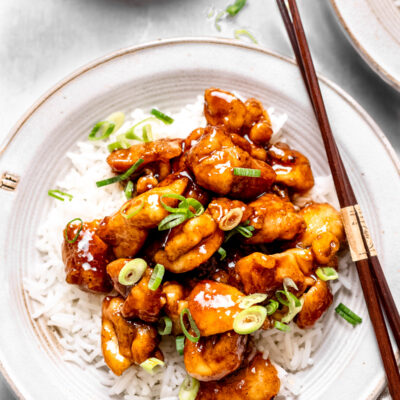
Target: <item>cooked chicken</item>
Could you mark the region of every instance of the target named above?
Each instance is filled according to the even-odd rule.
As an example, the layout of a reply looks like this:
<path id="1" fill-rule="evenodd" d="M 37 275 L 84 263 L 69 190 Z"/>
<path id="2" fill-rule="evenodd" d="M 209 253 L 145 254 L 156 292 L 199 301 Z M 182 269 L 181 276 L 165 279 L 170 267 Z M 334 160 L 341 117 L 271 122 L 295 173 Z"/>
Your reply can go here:
<path id="1" fill-rule="evenodd" d="M 250 154 L 253 158 L 266 162 L 267 160 L 267 152 L 263 147 L 255 145 L 255 144 L 247 140 L 243 137 L 238 134 L 232 133 L 231 132 L 230 137 L 231 139 L 234 144 L 235 145 L 239 147 L 243 150 Z"/>
<path id="2" fill-rule="evenodd" d="M 287 144 L 279 142 L 271 146 L 268 150 L 268 162 L 270 163 L 276 174 L 276 182 L 280 183 L 288 187 L 297 192 L 303 192 L 311 189 L 314 185 L 314 180 L 309 160 L 301 153 L 295 150 L 292 150 Z"/>
<path id="3" fill-rule="evenodd" d="M 297 235 L 305 230 L 305 223 L 302 216 L 297 213 L 292 203 L 281 198 L 274 194 L 265 194 L 248 205 L 252 212 L 249 218 L 251 224 L 255 229 L 251 238 L 247 239 L 247 243 L 252 244 L 269 243 L 275 240 L 288 240 L 292 239 Z"/>
<path id="4" fill-rule="evenodd" d="M 130 287 L 123 285 L 119 282 L 119 274 L 122 269 L 128 262 L 132 261 L 131 259 L 125 258 L 120 258 L 108 264 L 106 269 L 108 274 L 112 281 L 114 288 L 119 294 L 125 298 L 126 298 L 129 293 L 130 289 Z"/>
<path id="5" fill-rule="evenodd" d="M 323 232 L 316 237 L 313 241 L 311 246 L 312 252 L 318 264 L 325 265 L 336 265 L 336 254 L 340 247 L 339 240 L 330 232 Z"/>
<path id="6" fill-rule="evenodd" d="M 91 222 L 83 222 L 81 230 L 76 241 L 70 243 L 64 238 L 62 246 L 62 258 L 65 265 L 66 277 L 66 281 L 71 284 L 75 284 L 79 285 L 81 289 L 97 292 L 109 292 L 112 287 L 111 283 L 106 273 L 106 266 L 112 259 L 112 253 L 106 243 L 98 236 L 97 231 L 99 224 L 99 220 L 95 220 Z M 70 242 L 75 238 L 82 223 L 71 223 L 65 229 L 64 234 Z"/>
<path id="7" fill-rule="evenodd" d="M 280 382 L 277 371 L 269 360 L 264 360 L 261 353 L 258 353 L 247 367 L 241 369 L 219 381 L 205 382 L 200 382 L 200 389 L 197 395 L 196 399 L 201 400 L 271 400 L 278 394 L 280 387 Z"/>
<path id="8" fill-rule="evenodd" d="M 131 322 L 126 320 L 122 317 L 121 312 L 124 300 L 119 297 L 107 297 L 103 300 L 102 311 L 102 325 L 101 338 L 102 350 L 105 361 L 109 367 L 116 375 L 120 375 L 129 367 L 133 364 L 140 364 L 150 357 L 154 356 L 162 359 L 162 354 L 158 348 L 160 340 L 155 328 L 140 322 Z"/>
<path id="9" fill-rule="evenodd" d="M 219 228 L 225 231 L 230 230 L 249 219 L 251 212 L 251 208 L 244 203 L 238 200 L 231 200 L 227 198 L 217 198 L 212 201 L 208 206 L 208 211 L 211 215 L 213 219 L 217 222 Z"/>
<path id="10" fill-rule="evenodd" d="M 246 114 L 246 108 L 242 101 L 231 93 L 220 89 L 210 88 L 205 91 L 205 99 L 204 114 L 209 124 L 213 126 L 219 125 L 223 125 L 230 131 L 234 132 L 240 130 L 244 122 Z"/>
<path id="11" fill-rule="evenodd" d="M 188 340 L 185 341 L 184 354 L 185 367 L 189 375 L 201 381 L 206 381 L 219 380 L 238 369 L 242 363 L 245 354 L 248 337 L 247 335 L 240 335 L 232 331 L 217 335 L 200 338 L 199 342 L 195 343 Z"/>
<path id="12" fill-rule="evenodd" d="M 321 234 L 325 232 L 330 232 L 337 240 L 340 243 L 344 241 L 345 237 L 343 225 L 340 213 L 333 207 L 327 203 L 310 203 L 299 211 L 299 214 L 304 218 L 306 225 L 306 229 L 302 235 L 296 240 L 297 244 L 303 247 L 307 247 L 311 246 L 313 241 Z"/>
<path id="13" fill-rule="evenodd" d="M 264 162 L 251 157 L 249 153 L 245 151 L 240 147 L 234 144 L 229 135 L 221 127 L 210 127 L 205 129 L 205 134 L 188 150 L 186 163 L 195 176 L 197 183 L 201 186 L 216 193 L 243 199 L 253 198 L 269 189 L 275 178 L 275 174 L 272 168 Z M 234 168 L 243 168 L 256 169 L 260 170 L 261 176 L 257 178 L 251 177 L 238 176 L 234 174 Z"/>
<path id="14" fill-rule="evenodd" d="M 111 168 L 116 172 L 124 172 L 129 169 L 132 165 L 140 159 L 143 159 L 144 161 L 139 168 L 143 169 L 146 164 L 152 163 L 157 161 L 166 162 L 173 158 L 180 156 L 182 152 L 181 146 L 183 141 L 180 139 L 160 139 L 154 141 L 136 144 L 127 149 L 122 149 L 114 151 L 108 156 L 107 161 Z"/>
<path id="15" fill-rule="evenodd" d="M 169 213 L 160 203 L 160 198 L 166 194 L 182 194 L 185 190 L 188 183 L 188 178 L 182 177 L 172 181 L 170 185 L 166 186 L 160 186 L 146 192 L 125 203 L 113 216 L 104 218 L 98 229 L 98 235 L 107 243 L 113 246 L 114 253 L 118 258 L 129 257 L 133 257 L 140 249 L 144 243 L 148 234 L 148 230 L 156 227 Z M 167 198 L 163 198 L 163 202 L 170 207 L 174 207 L 178 204 L 178 199 Z M 127 217 L 131 211 L 138 207 L 142 207 L 138 213 L 130 218 Z"/>
<path id="16" fill-rule="evenodd" d="M 267 255 L 257 252 L 241 259 L 236 264 L 235 269 L 238 273 L 244 286 L 244 290 L 246 294 L 257 293 L 272 293 L 277 289 L 282 286 L 285 278 L 291 278 L 298 287 L 299 292 L 303 292 L 307 285 L 313 281 L 312 278 L 307 278 L 304 274 L 310 274 L 313 269 L 313 258 L 311 252 L 305 249 L 291 249 L 284 252 L 271 255 Z"/>
<path id="17" fill-rule="evenodd" d="M 170 272 L 179 273 L 190 271 L 206 261 L 218 250 L 222 243 L 224 238 L 224 234 L 218 227 L 216 223 L 208 213 L 203 213 L 202 215 L 192 218 L 172 229 L 165 246 L 164 250 L 160 250 L 155 254 L 154 259 L 157 263 L 163 264 Z"/>
<path id="18" fill-rule="evenodd" d="M 314 325 L 315 323 L 328 308 L 332 304 L 333 298 L 332 294 L 329 287 L 328 283 L 318 279 L 315 283 L 303 296 L 304 303 L 302 308 L 297 317 L 296 321 L 297 325 L 301 328 L 308 328 Z"/>
<path id="19" fill-rule="evenodd" d="M 188 301 L 188 307 L 195 322 L 200 331 L 201 336 L 209 336 L 229 331 L 233 329 L 233 322 L 235 317 L 241 310 L 238 305 L 239 299 L 245 295 L 235 288 L 231 286 L 213 281 L 206 280 L 197 284 L 192 291 L 187 299 Z"/>
<path id="20" fill-rule="evenodd" d="M 176 282 L 165 282 L 162 287 L 162 292 L 165 296 L 166 302 L 164 306 L 164 310 L 167 315 L 171 320 L 173 325 L 172 334 L 177 335 L 182 334 L 182 330 L 180 322 L 180 315 L 183 309 L 187 307 L 187 301 L 185 300 L 188 294 L 188 290 L 180 284 Z"/>
<path id="21" fill-rule="evenodd" d="M 162 292 L 161 287 L 155 290 L 151 290 L 148 286 L 153 270 L 151 268 L 147 268 L 140 281 L 132 287 L 128 296 L 125 301 L 121 311 L 124 318 L 139 318 L 144 321 L 149 322 L 155 322 L 158 320 L 160 312 L 166 301 L 165 296 Z"/>

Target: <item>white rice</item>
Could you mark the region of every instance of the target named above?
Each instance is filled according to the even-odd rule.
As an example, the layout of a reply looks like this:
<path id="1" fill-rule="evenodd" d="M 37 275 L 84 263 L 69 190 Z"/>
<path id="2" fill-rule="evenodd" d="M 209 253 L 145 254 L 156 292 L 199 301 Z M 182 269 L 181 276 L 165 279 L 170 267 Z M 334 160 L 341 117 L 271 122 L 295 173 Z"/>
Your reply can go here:
<path id="1" fill-rule="evenodd" d="M 80 215 L 85 221 L 109 215 L 120 207 L 125 201 L 125 197 L 118 185 L 110 185 L 100 189 L 95 186 L 95 182 L 110 176 L 110 169 L 105 160 L 108 154 L 107 145 L 117 139 L 113 135 L 106 141 L 91 142 L 87 141 L 77 143 L 77 149 L 67 154 L 72 164 L 68 173 L 57 182 L 57 187 L 75 196 L 71 202 L 63 202 L 52 200 L 52 207 L 39 229 L 37 245 L 41 258 L 41 263 L 30 269 L 30 274 L 24 281 L 25 289 L 33 300 L 33 319 L 43 318 L 49 327 L 55 327 L 60 343 L 64 350 L 64 361 L 77 364 L 82 369 L 89 367 L 95 369 L 99 376 L 99 382 L 108 388 L 109 396 L 115 395 L 126 400 L 147 400 L 151 399 L 176 400 L 180 384 L 186 375 L 182 358 L 177 354 L 174 341 L 170 338 L 163 339 L 161 346 L 166 362 L 164 369 L 151 376 L 139 367 L 131 367 L 120 377 L 115 376 L 105 365 L 101 352 L 100 340 L 101 318 L 101 303 L 104 296 L 82 292 L 78 287 L 67 284 L 61 254 L 62 231 L 66 222 Z M 259 331 L 254 335 L 258 349 L 276 365 L 282 384 L 278 398 L 294 399 L 301 389 L 301 385 L 296 380 L 294 372 L 305 369 L 313 364 L 313 354 L 318 348 L 324 335 L 323 317 L 312 329 L 302 330 L 292 323 L 290 333 L 284 333 L 277 330 Z M 174 122 L 171 126 L 152 121 L 154 138 L 171 137 L 185 138 L 194 128 L 207 125 L 203 113 L 203 99 L 200 95 L 196 102 L 188 105 L 176 114 L 167 113 L 173 116 Z M 311 198 L 317 201 L 336 202 L 333 187 L 332 178 L 328 177 L 316 177 L 316 185 L 308 195 L 295 200 L 300 205 Z M 270 107 L 269 111 L 273 127 L 275 142 L 280 136 L 287 116 L 283 114 L 279 115 Z M 136 123 L 150 115 L 140 109 L 135 109 L 117 133 L 124 132 Z M 340 279 L 332 284 L 333 293 L 337 293 L 343 287 L 349 288 L 348 269 L 341 266 Z"/>

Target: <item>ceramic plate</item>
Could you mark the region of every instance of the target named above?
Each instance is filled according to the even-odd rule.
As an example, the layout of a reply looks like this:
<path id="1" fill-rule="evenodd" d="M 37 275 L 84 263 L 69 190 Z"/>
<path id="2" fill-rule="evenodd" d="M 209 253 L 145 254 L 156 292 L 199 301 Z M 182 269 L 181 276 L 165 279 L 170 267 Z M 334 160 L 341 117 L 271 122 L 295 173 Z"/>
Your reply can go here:
<path id="1" fill-rule="evenodd" d="M 2 318 L 0 333 L 0 368 L 20 399 L 109 399 L 107 391 L 95 378 L 90 367 L 85 370 L 62 360 L 62 350 L 52 330 L 47 328 L 44 320 L 34 321 L 31 316 L 32 302 L 24 291 L 23 278 L 40 260 L 34 246 L 37 227 L 46 217 L 53 200 L 47 196 L 47 189 L 53 187 L 58 177 L 70 167 L 64 153 L 74 148 L 78 140 L 85 139 L 94 122 L 118 109 L 128 111 L 138 107 L 147 109 L 156 103 L 161 109 L 175 110 L 192 101 L 208 87 L 214 86 L 237 91 L 246 97 L 255 96 L 265 104 L 288 114 L 287 133 L 295 147 L 309 156 L 316 175 L 329 173 L 323 147 L 309 102 L 297 67 L 289 60 L 260 48 L 226 40 L 208 39 L 180 39 L 158 42 L 122 50 L 89 64 L 61 82 L 34 105 L 12 131 L 1 151 L 0 174 L 7 172 L 21 178 L 15 191 L 0 190 L 1 217 L 0 236 L 0 279 L 2 286 L 0 293 L 0 314 Z M 400 281 L 398 270 L 400 255 L 398 228 L 400 221 L 397 201 L 400 197 L 399 164 L 385 137 L 368 115 L 344 92 L 324 78 L 320 81 L 333 129 L 356 193 L 363 208 L 395 298 L 400 299 Z M 304 384 L 299 400 L 374 399 L 384 386 L 384 375 L 373 331 L 369 321 L 354 267 L 351 276 L 354 283 L 351 291 L 343 292 L 340 300 L 359 312 L 365 321 L 355 329 L 338 319 L 331 308 L 325 320 L 327 327 L 323 345 L 314 356 L 314 366 L 298 374 Z"/>
<path id="2" fill-rule="evenodd" d="M 400 88 L 400 2 L 396 0 L 330 0 L 334 10 L 343 27 L 355 48 L 370 66 L 386 81 L 399 91 Z"/>

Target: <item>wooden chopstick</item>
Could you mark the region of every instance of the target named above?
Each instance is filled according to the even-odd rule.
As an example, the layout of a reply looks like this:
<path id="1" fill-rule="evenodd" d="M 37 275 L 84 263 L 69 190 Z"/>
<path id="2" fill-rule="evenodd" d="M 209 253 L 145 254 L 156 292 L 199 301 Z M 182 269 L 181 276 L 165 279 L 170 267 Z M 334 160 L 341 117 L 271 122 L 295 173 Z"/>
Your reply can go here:
<path id="1" fill-rule="evenodd" d="M 297 6 L 296 0 L 288 0 L 292 20 L 286 7 L 284 0 L 276 0 L 286 28 L 319 125 L 340 204 L 352 257 L 355 262 L 372 324 L 374 329 L 388 381 L 388 387 L 393 399 L 400 400 L 400 376 L 379 300 L 378 294 L 398 346 L 400 347 L 400 318 L 395 304 L 371 240 L 370 236 L 342 161 L 332 133 L 315 71 Z"/>

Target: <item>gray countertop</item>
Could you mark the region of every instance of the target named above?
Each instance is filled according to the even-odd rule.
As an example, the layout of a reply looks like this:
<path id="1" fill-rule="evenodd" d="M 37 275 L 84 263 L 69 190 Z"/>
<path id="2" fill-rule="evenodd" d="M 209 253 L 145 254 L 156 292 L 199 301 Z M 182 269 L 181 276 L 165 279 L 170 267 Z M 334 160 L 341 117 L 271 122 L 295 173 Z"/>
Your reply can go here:
<path id="1" fill-rule="evenodd" d="M 74 70 L 93 59 L 120 48 L 157 39 L 184 36 L 216 36 L 233 37 L 234 29 L 243 28 L 250 30 L 262 46 L 284 55 L 292 57 L 291 49 L 274 0 L 248 0 L 248 5 L 235 19 L 221 22 L 222 32 L 217 32 L 212 18 L 207 18 L 211 8 L 224 9 L 230 0 L 4 0 L 0 3 L 0 95 L 0 141 L 32 103 L 55 83 Z M 400 94 L 380 79 L 365 63 L 347 40 L 327 0 L 300 0 L 299 4 L 317 70 L 340 86 L 365 108 L 386 135 L 398 154 L 400 154 Z M 0 376 L 0 400 L 13 400 L 14 397 Z"/>

